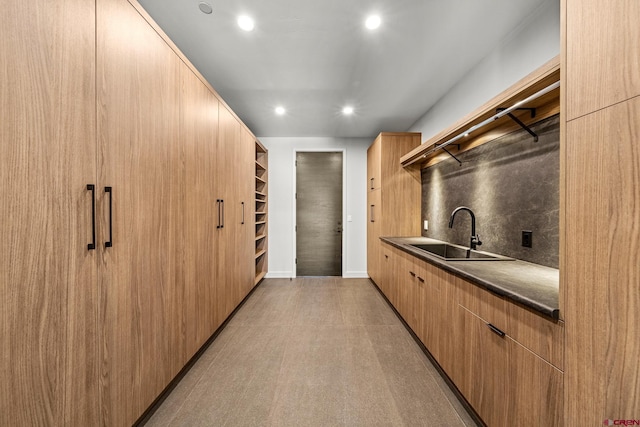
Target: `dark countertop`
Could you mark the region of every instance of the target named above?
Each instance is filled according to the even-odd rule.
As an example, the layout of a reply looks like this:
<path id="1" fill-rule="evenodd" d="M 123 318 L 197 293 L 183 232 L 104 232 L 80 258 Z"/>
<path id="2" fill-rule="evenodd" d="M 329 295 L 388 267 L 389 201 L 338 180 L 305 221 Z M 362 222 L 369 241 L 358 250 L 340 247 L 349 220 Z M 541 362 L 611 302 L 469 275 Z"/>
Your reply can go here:
<path id="1" fill-rule="evenodd" d="M 414 247 L 410 244 L 441 243 L 445 242 L 424 237 L 380 237 L 382 241 L 465 279 L 492 292 L 531 308 L 541 314 L 556 320 L 559 318 L 559 270 L 519 260 L 507 261 L 446 261 Z"/>

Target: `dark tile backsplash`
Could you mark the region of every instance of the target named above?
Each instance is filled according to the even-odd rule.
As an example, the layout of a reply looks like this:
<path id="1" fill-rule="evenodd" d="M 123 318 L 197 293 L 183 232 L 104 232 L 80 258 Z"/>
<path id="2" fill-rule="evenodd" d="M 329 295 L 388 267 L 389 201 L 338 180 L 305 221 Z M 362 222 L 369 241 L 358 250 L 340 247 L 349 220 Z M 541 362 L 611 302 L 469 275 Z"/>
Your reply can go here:
<path id="1" fill-rule="evenodd" d="M 422 171 L 422 220 L 429 220 L 429 230 L 421 232 L 424 236 L 468 246 L 471 227 L 470 215 L 466 212 L 459 212 L 456 216 L 453 229 L 448 228 L 449 215 L 457 206 L 466 206 L 472 209 L 476 216 L 476 228 L 483 245 L 477 249 L 505 255 L 558 269 L 559 228 L 559 118 L 557 115 L 531 126 L 539 136 L 538 143 L 524 130 L 512 133 L 457 156 L 463 162 L 461 166 L 452 158 Z M 532 248 L 522 246 L 522 231 L 532 231 Z"/>

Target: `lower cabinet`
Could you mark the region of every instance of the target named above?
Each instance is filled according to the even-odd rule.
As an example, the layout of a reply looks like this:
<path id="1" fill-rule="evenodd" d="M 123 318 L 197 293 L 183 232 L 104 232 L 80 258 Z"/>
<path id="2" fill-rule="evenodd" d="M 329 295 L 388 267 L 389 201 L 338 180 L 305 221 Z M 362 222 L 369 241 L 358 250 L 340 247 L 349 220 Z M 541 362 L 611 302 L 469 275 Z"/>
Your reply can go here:
<path id="1" fill-rule="evenodd" d="M 390 273 L 381 275 L 381 282 L 375 282 L 485 423 L 490 426 L 525 425 L 560 426 L 562 420 L 564 325 L 547 319 L 524 307 L 518 305 L 390 245 L 381 243 L 382 269 Z"/>
<path id="2" fill-rule="evenodd" d="M 459 389 L 488 426 L 529 425 L 560 426 L 562 419 L 562 372 L 513 339 L 505 332 L 463 307 L 459 306 L 461 322 L 464 331 L 463 348 L 463 370 L 457 377 L 463 379 L 457 383 Z"/>

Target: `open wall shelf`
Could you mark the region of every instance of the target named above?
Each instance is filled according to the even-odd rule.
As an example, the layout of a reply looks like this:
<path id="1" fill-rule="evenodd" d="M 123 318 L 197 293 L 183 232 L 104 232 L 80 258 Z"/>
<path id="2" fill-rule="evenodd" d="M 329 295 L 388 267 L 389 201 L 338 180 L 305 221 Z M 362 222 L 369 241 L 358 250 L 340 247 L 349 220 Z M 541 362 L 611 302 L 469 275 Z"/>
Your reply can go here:
<path id="1" fill-rule="evenodd" d="M 267 219 L 268 177 L 267 173 L 268 161 L 268 153 L 266 148 L 256 139 L 255 146 L 255 202 L 256 206 L 255 217 L 255 284 L 259 283 L 265 276 L 267 272 L 267 245 L 268 241 L 267 230 Z"/>
<path id="2" fill-rule="evenodd" d="M 453 158 L 457 160 L 455 156 L 498 138 L 508 133 L 531 125 L 559 113 L 560 107 L 559 97 L 560 89 L 556 86 L 560 79 L 560 66 L 559 57 L 555 57 L 486 103 L 476 110 L 406 154 L 401 159 L 402 166 L 407 167 L 418 164 L 422 168 L 430 167 L 442 161 Z M 494 119 L 497 114 L 514 106 L 518 108 L 509 115 Z M 545 94 L 525 102 L 538 93 Z M 481 125 L 480 127 L 470 133 L 467 131 Z M 546 92 L 546 88 L 556 87 Z M 455 144 L 448 144 L 455 139 Z"/>

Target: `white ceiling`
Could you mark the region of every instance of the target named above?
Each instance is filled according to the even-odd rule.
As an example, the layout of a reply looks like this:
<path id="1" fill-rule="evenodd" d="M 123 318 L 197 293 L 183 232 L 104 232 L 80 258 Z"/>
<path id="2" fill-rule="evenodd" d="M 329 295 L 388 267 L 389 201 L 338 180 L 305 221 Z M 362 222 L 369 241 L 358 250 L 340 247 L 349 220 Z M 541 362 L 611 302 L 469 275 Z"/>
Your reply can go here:
<path id="1" fill-rule="evenodd" d="M 238 115 L 257 136 L 299 136 L 372 137 L 383 131 L 406 131 L 461 78 L 546 0 L 203 0 L 212 6 L 214 13 L 206 15 L 197 8 L 201 0 L 139 0 L 142 5 Z M 255 31 L 243 32 L 236 24 L 237 15 L 248 14 L 256 20 Z M 382 24 L 376 32 L 366 29 L 363 22 L 371 12 L 381 15 Z M 352 116 L 343 116 L 340 109 L 349 103 L 356 110 Z M 282 105 L 288 110 L 284 116 L 275 116 L 274 107 Z"/>

